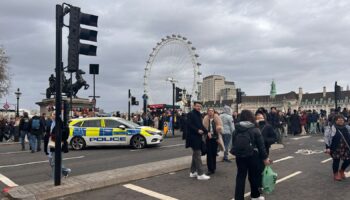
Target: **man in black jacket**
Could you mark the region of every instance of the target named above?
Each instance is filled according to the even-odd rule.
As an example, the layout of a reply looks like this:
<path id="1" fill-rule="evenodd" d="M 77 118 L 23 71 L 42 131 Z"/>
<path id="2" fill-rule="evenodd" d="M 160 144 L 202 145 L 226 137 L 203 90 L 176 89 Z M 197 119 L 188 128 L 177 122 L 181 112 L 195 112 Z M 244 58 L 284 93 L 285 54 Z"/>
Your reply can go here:
<path id="1" fill-rule="evenodd" d="M 200 102 L 195 102 L 193 108 L 193 109 L 189 114 L 188 112 L 187 122 L 187 126 L 188 130 L 187 133 L 186 148 L 191 147 L 193 152 L 191 168 L 190 177 L 193 178 L 197 177 L 198 180 L 206 180 L 210 179 L 210 177 L 204 174 L 202 168 L 202 163 L 201 156 L 202 152 L 201 150 L 203 145 L 206 146 L 203 143 L 203 135 L 208 133 L 208 132 L 204 127 L 202 123 L 202 120 L 200 111 L 202 106 Z"/>

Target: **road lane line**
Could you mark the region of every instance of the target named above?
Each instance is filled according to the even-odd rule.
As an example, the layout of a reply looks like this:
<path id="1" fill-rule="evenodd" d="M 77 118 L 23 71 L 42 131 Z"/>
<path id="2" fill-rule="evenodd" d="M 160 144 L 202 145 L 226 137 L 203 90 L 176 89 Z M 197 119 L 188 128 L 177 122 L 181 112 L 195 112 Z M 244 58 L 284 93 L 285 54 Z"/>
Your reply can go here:
<path id="1" fill-rule="evenodd" d="M 28 165 L 38 164 L 42 163 L 46 163 L 49 161 L 47 160 L 43 161 L 40 161 L 32 162 L 17 164 L 10 165 L 6 165 L 0 166 L 0 169 L 3 168 L 16 167 Z M 76 157 L 65 158 L 62 160 L 67 160 L 80 159 L 86 157 L 84 156 L 80 156 Z"/>
<path id="2" fill-rule="evenodd" d="M 135 185 L 131 184 L 122 185 L 124 186 L 124 187 L 135 191 L 138 192 L 142 193 L 149 196 L 153 197 L 157 199 L 164 200 L 178 200 L 178 199 L 168 196 L 152 191 Z"/>
<path id="3" fill-rule="evenodd" d="M 6 152 L 0 153 L 0 155 L 6 155 L 13 154 L 26 153 L 31 152 L 29 151 L 17 151 L 15 152 Z"/>
<path id="4" fill-rule="evenodd" d="M 312 136 L 301 136 L 303 137 L 291 138 L 293 140 L 297 140 L 309 138 Z"/>
<path id="5" fill-rule="evenodd" d="M 277 184 L 287 180 L 298 175 L 302 173 L 301 171 L 298 171 L 285 177 L 277 180 L 276 183 Z M 244 197 L 249 197 L 251 194 L 251 192 L 249 192 L 245 194 Z"/>
<path id="6" fill-rule="evenodd" d="M 161 146 L 158 148 L 167 148 L 174 147 L 183 146 L 186 144 L 175 144 L 175 145 Z"/>
<path id="7" fill-rule="evenodd" d="M 278 179 L 276 182 L 276 184 L 280 183 L 289 179 L 298 175 L 302 173 L 301 171 L 298 171 L 281 179 Z"/>
<path id="8" fill-rule="evenodd" d="M 273 161 L 273 163 L 277 163 L 282 161 L 294 158 L 293 156 L 288 156 L 284 158 L 283 158 Z"/>
<path id="9" fill-rule="evenodd" d="M 347 178 L 350 177 L 350 170 L 349 172 L 345 172 L 345 175 Z"/>
<path id="10" fill-rule="evenodd" d="M 186 144 L 177 144 L 173 145 L 169 145 L 165 146 L 155 147 L 160 149 L 163 148 L 169 148 L 174 147 L 183 146 Z M 135 149 L 133 150 L 129 150 L 132 152 L 146 150 L 148 149 Z"/>
<path id="11" fill-rule="evenodd" d="M 18 185 L 5 176 L 1 174 L 0 175 L 0 182 L 2 182 L 6 185 L 10 187 L 14 187 L 18 186 Z"/>
<path id="12" fill-rule="evenodd" d="M 332 160 L 332 158 L 328 158 L 330 159 L 327 159 L 320 162 L 323 163 L 323 164 L 328 162 Z"/>

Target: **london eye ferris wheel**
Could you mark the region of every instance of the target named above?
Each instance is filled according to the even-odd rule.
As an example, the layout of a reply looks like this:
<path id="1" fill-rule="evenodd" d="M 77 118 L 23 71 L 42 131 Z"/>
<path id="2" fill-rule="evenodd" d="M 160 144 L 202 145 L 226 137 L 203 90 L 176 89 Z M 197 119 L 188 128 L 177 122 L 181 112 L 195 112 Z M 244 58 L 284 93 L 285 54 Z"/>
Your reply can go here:
<path id="1" fill-rule="evenodd" d="M 161 41 L 156 44 L 148 58 L 144 72 L 144 94 L 148 95 L 149 104 L 156 104 L 161 103 L 170 104 L 172 101 L 172 86 L 165 80 L 176 80 L 176 86 L 187 91 L 186 93 L 192 97 L 192 100 L 196 100 L 199 93 L 198 86 L 201 73 L 198 68 L 202 65 L 197 60 L 199 56 L 196 52 L 196 48 L 192 44 L 187 38 L 180 35 L 173 34 L 173 35 L 162 38 Z"/>

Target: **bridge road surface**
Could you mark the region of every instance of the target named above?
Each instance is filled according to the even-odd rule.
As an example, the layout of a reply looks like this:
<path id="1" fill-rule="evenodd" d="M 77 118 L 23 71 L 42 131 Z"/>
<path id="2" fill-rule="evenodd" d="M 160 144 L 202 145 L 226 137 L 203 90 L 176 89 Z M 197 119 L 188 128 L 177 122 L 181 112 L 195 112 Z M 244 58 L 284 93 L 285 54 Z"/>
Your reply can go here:
<path id="1" fill-rule="evenodd" d="M 63 162 L 65 166 L 71 168 L 72 172 L 70 176 L 73 176 L 108 170 L 140 164 L 158 161 L 191 155 L 191 150 L 185 148 L 184 143 L 179 132 L 176 137 L 168 136 L 160 146 L 149 147 L 142 150 L 135 150 L 130 147 L 94 147 L 79 151 L 75 151 L 71 150 L 68 154 L 63 154 Z M 0 191 L 9 186 L 9 182 L 4 180 L 3 176 L 12 182 L 18 185 L 22 185 L 50 180 L 51 169 L 47 161 L 47 156 L 42 152 L 30 153 L 28 150 L 28 143 L 25 149 L 28 151 L 21 151 L 20 144 L 0 144 Z"/>
<path id="2" fill-rule="evenodd" d="M 298 136 L 285 139 L 285 148 L 279 150 L 271 151 L 270 158 L 274 160 L 272 167 L 274 171 L 278 173 L 278 183 L 274 192 L 269 195 L 265 194 L 266 200 L 315 200 L 319 199 L 326 200 L 350 200 L 350 178 L 341 182 L 334 182 L 331 168 L 332 162 L 326 154 L 322 153 L 324 148 L 324 144 L 321 136 Z M 211 176 L 211 180 L 207 181 L 199 181 L 189 177 L 189 170 L 185 170 L 168 174 L 136 181 L 125 184 L 77 194 L 59 198 L 61 200 L 86 199 L 84 200 L 103 199 L 121 199 L 126 200 L 143 199 L 147 200 L 162 199 L 169 199 L 174 200 L 178 199 L 185 200 L 195 199 L 208 200 L 225 200 L 232 199 L 234 195 L 234 191 L 236 171 L 235 162 L 229 163 L 218 162 L 216 174 Z M 249 194 L 250 188 L 247 183 L 246 190 L 246 199 L 250 199 Z"/>

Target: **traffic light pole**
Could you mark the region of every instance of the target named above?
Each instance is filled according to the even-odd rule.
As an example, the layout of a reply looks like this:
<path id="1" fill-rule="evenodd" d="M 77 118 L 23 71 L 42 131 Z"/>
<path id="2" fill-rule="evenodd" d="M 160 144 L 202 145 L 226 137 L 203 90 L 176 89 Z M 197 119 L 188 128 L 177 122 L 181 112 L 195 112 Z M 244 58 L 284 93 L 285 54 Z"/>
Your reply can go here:
<path id="1" fill-rule="evenodd" d="M 128 93 L 128 119 L 130 122 L 131 119 L 130 112 L 130 108 L 131 104 L 130 106 L 131 101 L 130 103 L 131 99 L 131 92 L 129 88 Z"/>
<path id="2" fill-rule="evenodd" d="M 61 176 L 62 154 L 61 150 L 62 126 L 62 101 L 61 86 L 63 65 L 62 60 L 62 39 L 63 17 L 63 6 L 59 5 L 56 5 L 56 85 L 55 90 L 56 88 L 55 94 L 56 92 L 55 100 L 56 106 L 55 115 L 56 113 L 55 122 L 55 143 L 54 176 L 54 185 L 56 186 L 61 185 Z"/>
<path id="3" fill-rule="evenodd" d="M 172 134 L 174 137 L 174 126 L 175 124 L 174 123 L 175 119 L 174 121 L 175 115 L 175 83 L 174 82 L 172 83 L 173 89 L 173 105 L 172 120 Z"/>

